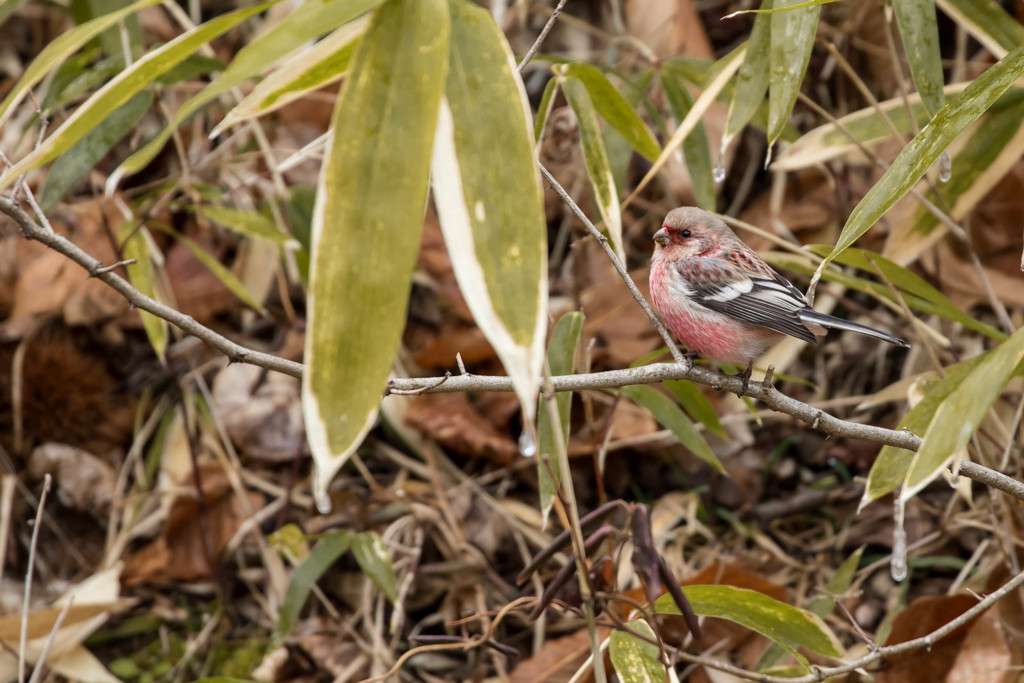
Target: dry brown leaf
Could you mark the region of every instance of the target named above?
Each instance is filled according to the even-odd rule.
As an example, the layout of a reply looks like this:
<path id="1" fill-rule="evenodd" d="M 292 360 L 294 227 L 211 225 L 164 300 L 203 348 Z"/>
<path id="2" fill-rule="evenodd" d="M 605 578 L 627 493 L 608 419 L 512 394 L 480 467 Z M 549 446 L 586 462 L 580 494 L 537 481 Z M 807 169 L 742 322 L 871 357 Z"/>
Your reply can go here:
<path id="1" fill-rule="evenodd" d="M 482 457 L 507 466 L 518 456 L 518 446 L 507 433 L 502 433 L 490 422 L 484 419 L 474 408 L 464 393 L 440 393 L 418 396 L 413 399 L 406 415 L 406 422 L 450 450 L 475 457 Z"/>
<path id="2" fill-rule="evenodd" d="M 1017 676 L 1011 671 L 1012 657 L 1001 624 L 993 611 L 989 609 L 972 626 L 946 678 L 946 683 L 1001 683 L 1016 680 Z"/>
<path id="3" fill-rule="evenodd" d="M 589 633 L 585 628 L 570 635 L 546 641 L 538 653 L 520 663 L 509 675 L 509 683 L 560 683 L 570 680 L 591 653 Z M 611 633 L 608 627 L 598 627 L 597 637 L 600 643 Z M 594 679 L 592 673 L 578 680 L 585 681 Z"/>
<path id="4" fill-rule="evenodd" d="M 243 364 L 233 364 L 220 371 L 214 380 L 213 389 L 214 406 L 232 441 L 244 457 L 266 462 L 287 462 L 305 452 L 305 432 L 301 409 L 300 380 L 278 373 L 267 373 L 259 367 Z"/>
<path id="5" fill-rule="evenodd" d="M 17 282 L 14 289 L 13 308 L 5 327 L 18 327 L 24 319 L 40 315 L 61 315 L 73 325 L 91 325 L 111 319 L 130 309 L 127 301 L 101 281 L 89 278 L 85 271 L 66 257 L 37 242 L 19 238 Z M 105 264 L 115 263 L 118 259 L 113 247 L 118 226 L 125 220 L 113 202 L 103 200 L 75 204 L 68 213 L 55 215 L 51 221 L 55 231 L 67 237 L 82 249 Z"/>
<path id="6" fill-rule="evenodd" d="M 880 683 L 932 683 L 943 680 L 949 672 L 975 619 L 941 639 L 928 650 L 920 649 L 887 657 L 888 666 L 879 672 L 875 680 Z M 893 645 L 924 636 L 953 620 L 977 603 L 978 599 L 971 595 L 956 595 L 924 596 L 917 599 L 900 611 L 893 621 L 891 633 L 886 644 Z"/>
<path id="7" fill-rule="evenodd" d="M 262 508 L 263 500 L 259 494 L 248 492 L 248 501 L 241 500 L 232 489 L 226 473 L 219 464 L 208 464 L 201 467 L 205 513 L 201 510 L 197 500 L 186 494 L 177 497 L 172 504 L 163 530 L 159 538 L 129 557 L 125 566 L 123 578 L 125 585 L 135 585 L 146 582 L 159 583 L 178 580 L 191 581 L 208 579 L 213 576 L 215 563 L 220 553 L 249 516 L 249 510 Z M 214 557 L 208 557 L 211 549 Z"/>
<path id="8" fill-rule="evenodd" d="M 49 442 L 34 449 L 29 459 L 27 475 L 36 480 L 42 479 L 46 474 L 53 474 L 56 485 L 56 493 L 62 504 L 70 508 L 88 512 L 100 518 L 105 518 L 115 492 L 117 474 L 110 465 L 88 452 L 65 444 Z"/>

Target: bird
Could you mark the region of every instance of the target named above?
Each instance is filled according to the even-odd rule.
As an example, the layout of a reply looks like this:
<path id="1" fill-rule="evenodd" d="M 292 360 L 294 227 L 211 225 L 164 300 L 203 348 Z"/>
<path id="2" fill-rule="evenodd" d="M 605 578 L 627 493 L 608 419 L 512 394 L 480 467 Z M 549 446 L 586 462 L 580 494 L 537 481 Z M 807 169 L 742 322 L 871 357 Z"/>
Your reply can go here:
<path id="1" fill-rule="evenodd" d="M 813 344 L 830 329 L 854 331 L 901 347 L 910 347 L 906 341 L 881 330 L 815 311 L 796 287 L 762 260 L 754 251 L 738 238 L 720 217 L 696 207 L 680 207 L 669 212 L 653 238 L 655 243 L 649 281 L 654 305 L 666 325 L 687 348 L 691 359 L 697 354 L 713 362 L 745 366 L 743 392 L 747 389 L 754 361 L 776 341 L 788 335 Z"/>

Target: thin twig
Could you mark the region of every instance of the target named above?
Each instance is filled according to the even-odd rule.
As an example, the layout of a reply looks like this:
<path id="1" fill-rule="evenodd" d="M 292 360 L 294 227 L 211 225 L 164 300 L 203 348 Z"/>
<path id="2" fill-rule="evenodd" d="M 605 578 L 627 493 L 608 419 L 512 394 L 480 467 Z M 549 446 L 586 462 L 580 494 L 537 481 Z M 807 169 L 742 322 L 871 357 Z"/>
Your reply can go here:
<path id="1" fill-rule="evenodd" d="M 551 15 L 535 41 L 517 67 L 520 74 L 524 71 L 525 68 L 536 54 L 545 39 L 557 20 L 567 0 L 560 0 L 554 9 Z"/>
<path id="2" fill-rule="evenodd" d="M 135 307 L 148 312 L 171 323 L 183 331 L 200 339 L 227 356 L 233 362 L 245 362 L 296 377 L 301 377 L 303 369 L 302 364 L 248 348 L 238 344 L 217 333 L 188 316 L 141 293 L 126 280 L 113 272 L 102 272 L 104 265 L 62 235 L 47 231 L 13 200 L 0 197 L 0 212 L 9 216 L 18 224 L 24 237 L 35 240 L 64 255 L 82 267 L 89 275 L 102 281 L 119 293 Z"/>
<path id="3" fill-rule="evenodd" d="M 45 502 L 51 486 L 52 477 L 49 473 L 44 476 L 43 488 L 37 508 L 30 544 L 27 570 L 25 583 L 21 625 L 18 658 L 18 683 L 25 683 L 25 661 L 27 645 L 28 619 L 29 615 L 32 583 L 34 568 L 35 555 Z"/>
<path id="4" fill-rule="evenodd" d="M 691 366 L 692 362 L 687 360 L 672 339 L 669 333 L 635 284 L 609 243 L 607 238 L 595 227 L 572 198 L 543 165 L 538 163 L 541 174 L 603 248 L 614 267 L 629 289 L 633 297 L 645 312 L 660 335 L 665 342 L 676 363 Z"/>

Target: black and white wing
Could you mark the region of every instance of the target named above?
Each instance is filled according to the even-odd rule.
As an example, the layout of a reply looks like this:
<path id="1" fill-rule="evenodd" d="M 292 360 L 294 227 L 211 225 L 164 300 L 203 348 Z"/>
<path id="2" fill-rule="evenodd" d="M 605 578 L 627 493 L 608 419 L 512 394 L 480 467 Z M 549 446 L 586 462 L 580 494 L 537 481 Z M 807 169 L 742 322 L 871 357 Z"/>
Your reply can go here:
<path id="1" fill-rule="evenodd" d="M 687 294 L 693 303 L 742 321 L 770 329 L 812 343 L 817 342 L 817 337 L 801 320 L 800 311 L 809 308 L 803 294 L 784 278 L 763 264 L 756 273 L 720 258 L 696 258 L 683 261 L 677 265 L 678 273 L 688 285 Z"/>

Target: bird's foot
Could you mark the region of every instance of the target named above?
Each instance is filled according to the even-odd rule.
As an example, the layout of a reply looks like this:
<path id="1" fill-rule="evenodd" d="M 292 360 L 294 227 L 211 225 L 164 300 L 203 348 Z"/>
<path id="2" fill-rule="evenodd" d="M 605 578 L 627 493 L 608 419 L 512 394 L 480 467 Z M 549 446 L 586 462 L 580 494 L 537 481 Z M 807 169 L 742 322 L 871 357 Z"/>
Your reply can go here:
<path id="1" fill-rule="evenodd" d="M 748 365 L 744 372 L 740 376 L 742 383 L 742 388 L 739 394 L 740 397 L 746 395 L 749 388 L 749 384 L 752 373 L 752 360 Z"/>

